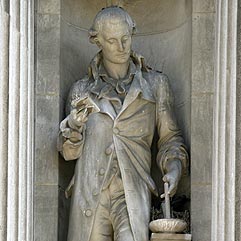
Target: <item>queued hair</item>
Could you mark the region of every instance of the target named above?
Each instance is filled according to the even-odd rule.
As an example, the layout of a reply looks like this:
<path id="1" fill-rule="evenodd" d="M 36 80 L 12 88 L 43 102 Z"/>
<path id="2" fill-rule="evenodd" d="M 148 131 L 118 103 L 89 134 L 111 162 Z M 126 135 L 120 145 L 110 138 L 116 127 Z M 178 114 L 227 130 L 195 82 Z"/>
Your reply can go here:
<path id="1" fill-rule="evenodd" d="M 100 32 L 105 21 L 111 18 L 116 18 L 121 20 L 127 23 L 129 30 L 132 35 L 135 34 L 136 30 L 136 25 L 134 21 L 126 11 L 122 8 L 118 6 L 113 6 L 104 8 L 100 11 L 99 11 L 95 18 L 93 22 L 93 24 L 89 31 L 89 39 L 91 43 L 95 43 L 95 39 L 99 32 Z"/>

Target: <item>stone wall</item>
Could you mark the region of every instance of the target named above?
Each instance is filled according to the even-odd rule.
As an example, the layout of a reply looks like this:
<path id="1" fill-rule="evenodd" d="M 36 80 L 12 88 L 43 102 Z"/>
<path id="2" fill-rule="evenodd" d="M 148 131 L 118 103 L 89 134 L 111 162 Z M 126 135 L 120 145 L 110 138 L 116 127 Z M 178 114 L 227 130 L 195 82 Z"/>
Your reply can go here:
<path id="1" fill-rule="evenodd" d="M 214 69 L 215 47 L 215 0 L 200 1 L 194 0 L 193 5 L 192 41 L 192 92 L 191 96 L 192 101 L 191 108 L 191 205 L 192 235 L 194 241 L 210 241 L 211 239 L 212 187 L 212 169 L 213 139 L 213 116 L 214 94 Z"/>
<path id="2" fill-rule="evenodd" d="M 36 95 L 35 100 L 35 155 L 34 182 L 34 241 L 57 241 L 58 225 L 58 192 L 59 188 L 58 177 L 58 154 L 56 145 L 59 125 L 60 97 L 59 91 L 60 79 L 59 63 L 60 59 L 60 1 L 50 0 L 41 0 L 36 1 L 35 10 L 35 72 L 36 76 L 35 91 Z"/>

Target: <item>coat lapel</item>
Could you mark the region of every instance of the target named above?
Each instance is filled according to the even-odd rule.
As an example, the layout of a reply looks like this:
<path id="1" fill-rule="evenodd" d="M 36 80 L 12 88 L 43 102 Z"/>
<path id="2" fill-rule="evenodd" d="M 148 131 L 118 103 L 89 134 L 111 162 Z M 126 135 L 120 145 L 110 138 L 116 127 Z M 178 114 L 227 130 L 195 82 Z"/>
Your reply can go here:
<path id="1" fill-rule="evenodd" d="M 117 115 L 113 106 L 108 98 L 102 98 L 98 99 L 95 95 L 91 94 L 90 95 L 92 99 L 99 108 L 101 113 L 107 114 L 113 121 L 115 119 Z"/>
<path id="2" fill-rule="evenodd" d="M 100 108 L 100 112 L 105 113 L 111 117 L 114 120 L 120 116 L 128 107 L 128 106 L 136 100 L 139 95 L 144 99 L 151 102 L 155 102 L 154 95 L 153 97 L 153 92 L 149 83 L 143 77 L 141 71 L 137 71 L 133 79 L 133 81 L 131 85 L 127 95 L 123 103 L 123 105 L 118 115 L 117 114 L 111 102 L 116 102 L 116 104 L 121 106 L 121 102 L 114 91 L 110 91 L 109 93 L 104 95 L 100 98 L 96 97 L 96 93 L 93 91 L 91 92 L 95 94 L 95 98 L 93 98 L 95 102 L 98 106 Z"/>
<path id="3" fill-rule="evenodd" d="M 100 112 L 108 114 L 113 120 L 122 114 L 135 99 L 140 95 L 144 99 L 151 102 L 155 102 L 153 94 L 152 88 L 149 83 L 142 75 L 142 68 L 148 72 L 148 67 L 145 67 L 143 57 L 138 55 L 133 52 L 131 57 L 136 67 L 136 72 L 133 79 L 132 83 L 123 103 L 123 105 L 118 115 L 117 114 L 111 102 L 115 103 L 121 107 L 121 102 L 114 90 L 110 91 L 103 91 L 103 88 L 107 88 L 106 83 L 100 78 L 99 73 L 99 68 L 101 60 L 101 53 L 97 54 L 97 55 L 92 61 L 91 65 L 89 69 L 89 74 L 93 76 L 94 82 L 90 85 L 89 89 L 91 93 L 95 95 L 95 103 L 100 107 Z"/>
<path id="4" fill-rule="evenodd" d="M 99 100 L 99 102 L 100 112 L 105 113 L 110 116 L 113 120 L 116 118 L 116 114 L 115 109 L 114 109 L 112 104 L 111 103 L 108 99 L 103 98 Z"/>
<path id="5" fill-rule="evenodd" d="M 89 90 L 95 102 L 98 106 L 100 108 L 100 112 L 105 113 L 110 116 L 113 120 L 116 118 L 116 112 L 111 102 L 111 101 L 114 102 L 121 107 L 121 102 L 114 90 L 108 91 L 106 92 L 101 90 L 109 86 L 98 77 L 96 77 L 95 82 L 91 85 L 90 86 Z"/>
<path id="6" fill-rule="evenodd" d="M 141 70 L 138 70 L 135 75 L 132 83 L 128 93 L 125 99 L 121 110 L 119 114 L 117 115 L 119 116 L 127 109 L 130 104 L 134 102 L 139 95 L 141 95 L 141 99 L 142 98 L 148 101 L 156 103 L 155 102 L 155 98 L 154 100 L 153 92 L 151 89 L 151 87 L 148 82 L 144 79 L 142 75 Z"/>

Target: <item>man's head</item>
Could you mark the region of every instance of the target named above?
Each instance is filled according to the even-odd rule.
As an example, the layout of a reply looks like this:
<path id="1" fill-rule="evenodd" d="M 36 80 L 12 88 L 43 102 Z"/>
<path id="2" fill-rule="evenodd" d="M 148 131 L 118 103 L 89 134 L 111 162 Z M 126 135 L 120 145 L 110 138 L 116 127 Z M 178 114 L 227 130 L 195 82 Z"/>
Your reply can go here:
<path id="1" fill-rule="evenodd" d="M 102 50 L 103 56 L 105 58 L 109 61 L 118 64 L 124 63 L 128 61 L 130 56 L 131 46 L 131 38 L 135 31 L 135 24 L 129 14 L 120 7 L 110 7 L 102 10 L 98 13 L 94 20 L 94 22 L 90 30 L 89 29 L 90 40 L 92 43 L 96 43 L 98 47 Z"/>

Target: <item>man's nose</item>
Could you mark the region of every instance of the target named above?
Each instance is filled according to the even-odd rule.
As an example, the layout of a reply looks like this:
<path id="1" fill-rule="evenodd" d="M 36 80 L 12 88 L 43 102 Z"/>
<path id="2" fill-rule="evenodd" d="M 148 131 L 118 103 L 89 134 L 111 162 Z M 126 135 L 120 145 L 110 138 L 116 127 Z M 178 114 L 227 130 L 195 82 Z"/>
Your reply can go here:
<path id="1" fill-rule="evenodd" d="M 124 51 L 124 45 L 122 41 L 118 41 L 118 49 L 120 52 Z"/>

